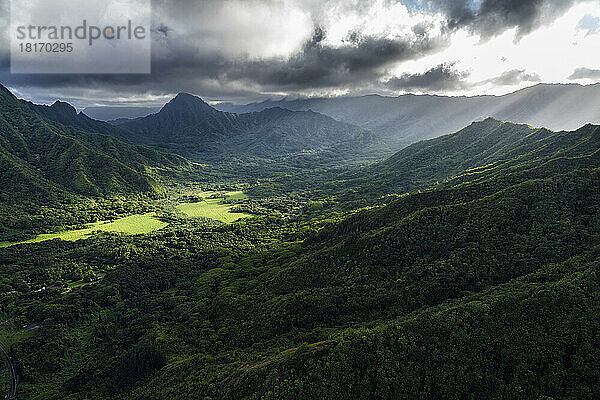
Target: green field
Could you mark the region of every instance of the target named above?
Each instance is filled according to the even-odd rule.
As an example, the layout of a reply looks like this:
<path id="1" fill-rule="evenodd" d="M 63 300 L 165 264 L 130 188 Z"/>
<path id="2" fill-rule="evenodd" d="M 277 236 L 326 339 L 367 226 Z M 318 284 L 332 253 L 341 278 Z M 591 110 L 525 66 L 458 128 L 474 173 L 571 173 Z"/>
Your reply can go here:
<path id="1" fill-rule="evenodd" d="M 114 221 L 102 221 L 90 224 L 86 228 L 47 234 L 41 234 L 31 239 L 19 242 L 0 242 L 0 248 L 17 244 L 34 243 L 57 239 L 68 241 L 74 241 L 85 238 L 98 231 L 132 234 L 145 234 L 167 227 L 168 223 L 158 220 L 154 212 L 144 214 L 134 215 L 118 219 Z M 179 204 L 176 208 L 190 217 L 205 217 L 227 223 L 231 223 L 239 219 L 249 217 L 249 214 L 231 212 L 232 205 L 223 203 L 223 199 L 232 200 L 242 200 L 248 198 L 242 191 L 221 192 L 205 191 L 198 194 L 207 199 L 200 202 Z M 218 198 L 207 198 L 214 195 L 222 196 Z"/>
<path id="2" fill-rule="evenodd" d="M 230 192 L 226 192 L 225 195 L 227 200 L 244 200 L 248 198 L 248 196 L 241 191 L 234 191 Z"/>
<path id="3" fill-rule="evenodd" d="M 98 231 L 132 234 L 145 234 L 167 227 L 168 223 L 158 220 L 154 212 L 130 216 L 111 221 L 101 221 L 90 224 L 85 228 L 49 234 L 41 234 L 31 239 L 19 242 L 0 242 L 0 248 L 11 246 L 16 244 L 35 243 L 56 239 L 61 239 L 67 241 L 74 241 L 85 238 Z M 190 217 L 205 217 L 227 223 L 231 223 L 239 219 L 249 217 L 249 214 L 231 212 L 232 205 L 223 203 L 223 199 L 232 200 L 242 200 L 248 197 L 241 191 L 220 192 L 210 191 L 204 191 L 197 194 L 207 200 L 199 202 L 179 204 L 176 208 Z M 217 194 L 219 198 L 207 198 Z"/>
<path id="4" fill-rule="evenodd" d="M 223 198 L 208 198 L 205 200 L 200 202 L 179 204 L 176 208 L 180 211 L 184 213 L 189 217 L 203 217 L 212 219 L 227 223 L 231 223 L 239 219 L 249 217 L 249 214 L 231 212 L 232 205 L 223 203 Z M 221 193 L 229 200 L 240 200 L 248 197 L 240 191 L 235 192 L 229 192 Z M 203 192 L 199 195 L 205 198 L 215 194 L 217 192 Z"/>
<path id="5" fill-rule="evenodd" d="M 241 191 L 201 191 L 196 193 L 197 195 L 207 199 L 213 196 L 227 199 L 228 200 L 244 200 L 249 197 Z"/>
<path id="6" fill-rule="evenodd" d="M 25 241 L 12 243 L 10 242 L 4 242 L 0 243 L 0 247 L 7 247 L 15 244 L 34 243 L 55 239 L 61 239 L 67 241 L 74 241 L 85 238 L 97 231 L 126 233 L 129 234 L 145 234 L 166 227 L 168 224 L 157 219 L 154 212 L 144 214 L 128 216 L 114 221 L 102 221 L 91 224 L 86 228 L 48 234 L 41 234 L 31 239 Z"/>

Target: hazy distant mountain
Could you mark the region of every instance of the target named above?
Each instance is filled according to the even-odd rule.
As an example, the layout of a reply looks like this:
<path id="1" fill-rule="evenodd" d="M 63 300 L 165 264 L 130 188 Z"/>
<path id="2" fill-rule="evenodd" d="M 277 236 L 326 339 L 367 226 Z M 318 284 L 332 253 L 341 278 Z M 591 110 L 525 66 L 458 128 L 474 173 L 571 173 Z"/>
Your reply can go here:
<path id="1" fill-rule="evenodd" d="M 373 95 L 358 97 L 326 98 L 268 101 L 239 106 L 224 103 L 216 106 L 220 110 L 232 112 L 253 112 L 272 107 L 278 107 L 294 110 L 312 110 L 332 117 L 338 120 L 354 124 L 381 134 L 391 139 L 398 147 L 458 130 L 472 122 L 488 116 L 504 120 L 557 130 L 574 130 L 587 123 L 600 123 L 600 84 L 584 86 L 574 84 L 566 85 L 540 84 L 503 96 L 451 97 L 427 95 L 404 95 L 397 97 L 388 97 Z"/>
<path id="2" fill-rule="evenodd" d="M 115 107 L 107 106 L 103 106 L 99 107 L 86 107 L 82 112 L 91 118 L 102 121 L 110 121 L 125 118 L 129 119 L 143 117 L 159 111 L 161 107 L 133 107 L 119 106 Z"/>
<path id="3" fill-rule="evenodd" d="M 240 157 L 259 157 L 272 159 L 293 154 L 329 150 L 346 153 L 344 157 L 356 159 L 367 153 L 369 146 L 384 146 L 370 131 L 349 124 L 337 121 L 327 116 L 311 111 L 292 111 L 278 107 L 245 114 L 240 114 L 218 111 L 197 97 L 183 93 L 178 95 L 163 107 L 158 113 L 137 119 L 112 121 L 114 125 L 132 133 L 128 138 L 131 142 L 144 144 L 160 150 L 178 153 L 200 161 L 221 159 L 225 155 Z"/>

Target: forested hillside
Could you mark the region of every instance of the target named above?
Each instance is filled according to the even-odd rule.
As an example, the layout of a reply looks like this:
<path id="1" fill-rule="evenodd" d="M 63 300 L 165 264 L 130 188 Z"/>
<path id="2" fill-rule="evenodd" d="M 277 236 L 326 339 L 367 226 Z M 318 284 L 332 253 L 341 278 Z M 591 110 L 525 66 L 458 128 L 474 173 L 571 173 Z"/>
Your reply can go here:
<path id="1" fill-rule="evenodd" d="M 467 180 L 482 170 L 491 171 L 495 169 L 518 168 L 525 168 L 528 162 L 594 154 L 600 147 L 600 136 L 597 126 L 588 124 L 573 132 L 554 132 L 544 128 L 533 128 L 527 125 L 499 121 L 488 117 L 485 121 L 476 122 L 454 133 L 414 144 L 398 152 L 388 159 L 344 176 L 342 182 L 333 182 L 332 190 L 338 190 L 344 186 L 361 194 L 363 198 L 394 193 L 403 193 L 442 183 L 447 179 L 467 171 Z"/>
<path id="2" fill-rule="evenodd" d="M 60 213 L 70 206 L 80 202 L 83 195 L 101 198 L 118 195 L 141 195 L 156 196 L 164 190 L 156 180 L 158 170 L 177 170 L 190 168 L 191 164 L 181 156 L 162 154 L 148 148 L 127 144 L 102 133 L 107 133 L 94 128 L 95 121 L 85 124 L 79 122 L 89 120 L 64 103 L 55 103 L 52 107 L 36 106 L 20 102 L 6 88 L 0 87 L 0 197 L 0 233 L 9 235 L 12 230 L 29 229 L 42 225 L 53 226 L 52 214 Z M 109 129 L 114 127 L 104 124 Z"/>
<path id="3" fill-rule="evenodd" d="M 12 33 L 0 39 L 0 135 L 0 398 L 15 400 L 600 400 L 600 0 L 139 0 L 58 2 L 0 0 L 0 21 L 10 16 Z"/>
<path id="4" fill-rule="evenodd" d="M 411 192 L 383 206 L 345 212 L 338 211 L 339 200 L 328 198 L 227 225 L 182 225 L 146 236 L 101 235 L 74 243 L 57 241 L 0 249 L 0 281 L 7 293 L 0 295 L 2 312 L 16 316 L 19 325 L 32 324 L 38 327 L 12 345 L 24 398 L 67 399 L 160 399 L 183 398 L 247 399 L 550 398 L 593 399 L 600 396 L 599 371 L 594 367 L 599 359 L 600 261 L 600 128 L 588 125 L 575 132 L 553 132 L 490 120 L 474 124 L 455 134 L 408 148 L 385 162 L 388 174 L 406 177 L 392 184 Z M 101 280 L 66 291 L 61 285 L 88 276 L 101 276 Z M 427 174 L 441 183 L 425 191 L 429 184 Z"/>

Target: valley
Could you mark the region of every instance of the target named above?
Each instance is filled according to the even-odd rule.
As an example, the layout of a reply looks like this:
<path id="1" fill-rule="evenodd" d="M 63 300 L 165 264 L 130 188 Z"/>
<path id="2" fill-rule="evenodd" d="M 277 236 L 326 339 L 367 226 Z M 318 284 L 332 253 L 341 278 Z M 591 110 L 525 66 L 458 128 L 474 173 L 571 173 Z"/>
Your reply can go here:
<path id="1" fill-rule="evenodd" d="M 6 28 L 0 36 L 0 358 L 0 398 L 19 400 L 600 400 L 600 0 L 144 0 L 88 1 L 0 0 L 0 19 Z M 31 44 L 22 33 L 37 25 L 39 41 Z M 66 33 L 63 44 L 49 28 L 58 23 Z M 131 37 L 114 34 L 127 25 Z"/>
<path id="2" fill-rule="evenodd" d="M 0 310 L 9 320 L 0 333 L 18 377 L 17 398 L 75 400 L 83 398 L 137 400 L 183 398 L 248 399 L 553 398 L 596 398 L 600 393 L 598 369 L 591 367 L 600 354 L 598 313 L 600 309 L 600 127 L 589 123 L 571 131 L 557 131 L 485 117 L 442 135 L 397 149 L 374 132 L 315 113 L 273 109 L 243 114 L 220 112 L 193 95 L 178 95 L 154 115 L 113 124 L 93 120 L 62 103 L 44 107 L 22 102 L 5 92 L 0 122 L 0 176 L 5 184 L 0 189 Z M 11 390 L 8 374 L 4 388 Z"/>

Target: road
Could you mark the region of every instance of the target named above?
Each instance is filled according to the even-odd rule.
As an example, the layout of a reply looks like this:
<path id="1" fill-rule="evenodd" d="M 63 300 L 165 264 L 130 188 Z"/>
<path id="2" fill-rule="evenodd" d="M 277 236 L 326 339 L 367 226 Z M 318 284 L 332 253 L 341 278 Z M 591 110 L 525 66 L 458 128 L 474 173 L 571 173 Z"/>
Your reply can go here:
<path id="1" fill-rule="evenodd" d="M 0 350 L 4 355 L 7 367 L 11 375 L 11 381 L 10 388 L 8 394 L 4 397 L 7 399 L 14 398 L 16 394 L 17 384 L 17 377 L 14 366 L 4 346 L 0 343 Z"/>
<path id="2" fill-rule="evenodd" d="M 14 398 L 16 396 L 17 382 L 18 384 L 17 377 L 14 366 L 4 346 L 0 342 L 0 350 L 4 355 L 7 368 L 11 375 L 11 382 L 9 391 L 5 398 L 6 399 Z M 0 325 L 3 325 L 13 321 L 15 318 L 14 316 L 7 320 L 0 323 Z"/>

